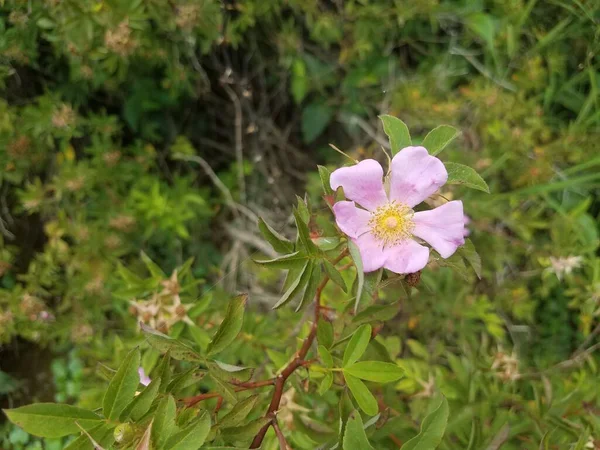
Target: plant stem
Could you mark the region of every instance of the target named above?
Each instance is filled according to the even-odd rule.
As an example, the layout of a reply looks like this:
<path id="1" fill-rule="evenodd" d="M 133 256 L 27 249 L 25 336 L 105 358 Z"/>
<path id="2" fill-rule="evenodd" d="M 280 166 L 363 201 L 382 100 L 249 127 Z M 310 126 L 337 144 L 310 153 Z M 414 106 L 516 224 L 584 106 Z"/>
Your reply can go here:
<path id="1" fill-rule="evenodd" d="M 238 392 L 274 385 L 277 379 L 269 379 L 265 380 L 251 382 L 233 383 L 237 386 L 234 391 Z M 214 392 L 200 394 L 195 396 L 182 399 L 182 401 L 187 407 L 191 407 L 200 402 L 212 398 L 222 398 L 221 394 Z"/>
<path id="2" fill-rule="evenodd" d="M 284 369 L 278 376 L 275 381 L 275 388 L 272 399 L 265 417 L 274 416 L 279 407 L 284 390 L 286 382 L 296 369 L 306 364 L 306 356 L 312 345 L 317 333 L 318 321 L 320 317 L 320 302 L 322 292 L 330 278 L 326 276 L 320 284 L 317 289 L 314 302 L 315 316 L 311 329 L 308 336 L 304 341 L 302 346 L 294 358 Z M 272 420 L 260 430 L 255 437 L 249 449 L 255 449 L 261 446 L 269 427 L 274 424 Z M 338 257 L 340 261 L 345 255 L 343 254 Z"/>
<path id="3" fill-rule="evenodd" d="M 280 450 L 292 450 L 291 446 L 288 444 L 281 430 L 277 421 L 276 417 L 273 417 L 272 424 L 273 427 L 279 442 L 280 448 Z"/>

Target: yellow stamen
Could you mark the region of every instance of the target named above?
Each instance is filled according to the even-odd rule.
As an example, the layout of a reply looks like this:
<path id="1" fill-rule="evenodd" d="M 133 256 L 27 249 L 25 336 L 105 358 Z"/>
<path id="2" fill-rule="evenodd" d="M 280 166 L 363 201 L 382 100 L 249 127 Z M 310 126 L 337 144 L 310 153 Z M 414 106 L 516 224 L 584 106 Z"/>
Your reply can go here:
<path id="1" fill-rule="evenodd" d="M 371 217 L 369 221 L 369 225 L 374 236 L 386 246 L 395 245 L 411 237 L 414 226 L 412 219 L 414 213 L 412 209 L 406 205 L 396 202 L 392 202 L 379 207 L 371 213 Z"/>

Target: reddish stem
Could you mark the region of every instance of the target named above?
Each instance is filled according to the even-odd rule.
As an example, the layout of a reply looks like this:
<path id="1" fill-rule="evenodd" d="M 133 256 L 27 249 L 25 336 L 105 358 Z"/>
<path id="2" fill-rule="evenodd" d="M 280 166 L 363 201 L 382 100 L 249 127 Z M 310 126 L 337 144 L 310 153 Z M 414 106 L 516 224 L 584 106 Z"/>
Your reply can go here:
<path id="1" fill-rule="evenodd" d="M 245 382 L 231 383 L 236 385 L 235 391 L 238 392 L 274 385 L 276 380 L 274 379 L 265 380 L 250 382 Z M 182 399 L 182 401 L 187 407 L 191 407 L 204 400 L 218 397 L 222 402 L 222 397 L 219 393 L 213 392 L 200 394 L 195 396 Z"/>

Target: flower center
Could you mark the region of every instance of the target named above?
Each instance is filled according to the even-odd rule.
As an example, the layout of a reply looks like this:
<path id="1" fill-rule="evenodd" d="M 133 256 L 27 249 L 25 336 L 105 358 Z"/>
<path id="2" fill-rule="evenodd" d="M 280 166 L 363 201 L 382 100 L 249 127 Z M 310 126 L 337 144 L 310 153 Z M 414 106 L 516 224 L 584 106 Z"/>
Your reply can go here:
<path id="1" fill-rule="evenodd" d="M 382 206 L 371 212 L 371 217 L 369 221 L 369 225 L 374 236 L 386 246 L 395 245 L 411 237 L 414 226 L 412 218 L 414 213 L 412 209 L 406 205 L 394 201 Z"/>

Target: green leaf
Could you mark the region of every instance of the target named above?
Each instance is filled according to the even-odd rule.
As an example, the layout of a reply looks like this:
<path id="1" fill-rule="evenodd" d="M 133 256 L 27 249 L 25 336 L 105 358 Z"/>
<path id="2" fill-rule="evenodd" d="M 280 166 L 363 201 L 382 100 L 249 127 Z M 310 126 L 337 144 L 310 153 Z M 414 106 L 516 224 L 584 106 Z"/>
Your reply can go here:
<path id="1" fill-rule="evenodd" d="M 187 328 L 193 340 L 198 346 L 202 351 L 206 351 L 211 340 L 209 333 L 203 328 L 193 325 L 187 324 Z"/>
<path id="2" fill-rule="evenodd" d="M 288 253 L 293 252 L 294 248 L 293 243 L 280 234 L 269 225 L 261 218 L 259 218 L 258 225 L 260 231 L 263 236 L 269 243 L 273 248 L 273 249 L 279 253 Z"/>
<path id="3" fill-rule="evenodd" d="M 319 320 L 317 327 L 317 340 L 319 344 L 327 348 L 331 348 L 333 344 L 334 340 L 334 336 L 333 327 L 331 323 L 325 320 Z"/>
<path id="4" fill-rule="evenodd" d="M 331 372 L 327 372 L 320 385 L 318 390 L 318 394 L 321 396 L 330 389 L 333 382 L 333 373 Z"/>
<path id="5" fill-rule="evenodd" d="M 55 27 L 55 23 L 51 20 L 48 18 L 42 17 L 36 22 L 37 26 L 42 29 L 50 29 Z"/>
<path id="6" fill-rule="evenodd" d="M 337 236 L 322 236 L 312 240 L 319 249 L 326 252 L 334 249 L 338 247 L 343 241 Z"/>
<path id="7" fill-rule="evenodd" d="M 164 334 L 140 322 L 141 329 L 146 335 L 149 344 L 157 350 L 162 353 L 168 352 L 173 359 L 194 362 L 202 361 L 202 357 L 194 351 L 194 349 L 180 341 Z"/>
<path id="8" fill-rule="evenodd" d="M 235 441 L 248 439 L 253 437 L 267 424 L 272 420 L 267 417 L 262 417 L 242 426 L 225 428 L 222 430 L 222 434 L 231 440 Z"/>
<path id="9" fill-rule="evenodd" d="M 339 271 L 333 266 L 333 264 L 326 260 L 323 261 L 325 271 L 330 279 L 342 289 L 346 294 L 347 290 L 347 287 L 345 282 Z"/>
<path id="10" fill-rule="evenodd" d="M 325 346 L 319 344 L 318 348 L 318 352 L 321 360 L 326 367 L 331 368 L 334 366 L 333 358 L 332 357 L 330 353 Z"/>
<path id="11" fill-rule="evenodd" d="M 370 340 L 372 332 L 372 327 L 368 324 L 364 324 L 357 329 L 352 336 L 344 352 L 343 359 L 343 367 L 346 367 L 356 362 L 364 353 Z"/>
<path id="12" fill-rule="evenodd" d="M 349 374 L 344 373 L 344 377 L 347 385 L 360 408 L 368 415 L 373 416 L 378 413 L 378 404 L 376 399 L 363 382 L 359 379 Z"/>
<path id="13" fill-rule="evenodd" d="M 161 383 L 161 378 L 154 378 L 148 386 L 146 386 L 142 392 L 134 398 L 132 402 L 124 409 L 120 416 L 120 421 L 124 422 L 130 417 L 135 420 L 137 420 L 147 413 L 151 405 L 158 393 Z"/>
<path id="14" fill-rule="evenodd" d="M 259 395 L 253 395 L 239 402 L 233 407 L 231 411 L 226 414 L 218 423 L 219 427 L 224 428 L 229 427 L 233 427 L 237 426 L 246 419 L 247 416 L 251 413 L 259 399 Z"/>
<path id="15" fill-rule="evenodd" d="M 354 312 L 357 312 L 361 297 L 364 286 L 364 282 L 365 276 L 361 257 L 360 252 L 358 248 L 354 242 L 348 240 L 348 249 L 356 267 L 357 273 L 357 280 L 358 280 Z"/>
<path id="16" fill-rule="evenodd" d="M 296 194 L 297 206 L 297 210 L 299 214 L 300 217 L 304 223 L 308 225 L 310 221 L 311 214 L 307 201 L 301 197 L 297 195 Z"/>
<path id="17" fill-rule="evenodd" d="M 452 141 L 460 134 L 458 130 L 451 126 L 446 125 L 442 125 L 435 128 L 427 134 L 422 143 L 422 146 L 426 148 L 431 155 L 437 155 Z"/>
<path id="18" fill-rule="evenodd" d="M 467 187 L 485 192 L 490 193 L 488 185 L 478 173 L 473 169 L 467 166 L 458 163 L 446 162 L 445 164 L 448 174 L 447 184 L 459 184 Z"/>
<path id="19" fill-rule="evenodd" d="M 192 367 L 187 370 L 181 373 L 174 377 L 168 385 L 166 389 L 167 393 L 176 394 L 182 391 L 188 387 L 193 385 L 197 383 L 205 377 L 207 371 L 194 367 Z"/>
<path id="20" fill-rule="evenodd" d="M 333 112 L 330 107 L 322 103 L 313 103 L 306 106 L 302 111 L 301 126 L 303 141 L 308 144 L 312 143 L 316 138 L 320 136 L 332 119 Z"/>
<path id="21" fill-rule="evenodd" d="M 225 381 L 211 374 L 211 377 L 215 384 L 215 390 L 226 400 L 232 403 L 237 402 L 237 397 L 235 391 L 231 385 Z"/>
<path id="22" fill-rule="evenodd" d="M 185 428 L 179 432 L 168 438 L 164 446 L 165 450 L 196 450 L 203 445 L 210 431 L 211 423 L 210 414 L 205 411 L 200 417 Z"/>
<path id="23" fill-rule="evenodd" d="M 225 381 L 245 382 L 250 380 L 254 372 L 253 368 L 238 366 L 229 364 L 216 360 L 213 362 L 209 362 L 207 365 L 211 374 Z"/>
<path id="24" fill-rule="evenodd" d="M 388 115 L 380 115 L 379 117 L 383 124 L 383 128 L 385 133 L 389 139 L 392 156 L 398 153 L 402 149 L 412 145 L 412 143 L 409 130 L 405 123 L 401 120 L 395 117 Z"/>
<path id="25" fill-rule="evenodd" d="M 155 448 L 162 448 L 162 443 L 166 441 L 176 429 L 175 423 L 176 405 L 173 396 L 170 395 L 163 398 L 159 403 L 154 415 L 152 433 L 152 441 L 154 444 Z"/>
<path id="26" fill-rule="evenodd" d="M 162 278 L 166 278 L 166 275 L 158 265 L 152 261 L 152 260 L 145 252 L 141 251 L 141 258 L 148 270 L 151 274 L 154 277 L 164 279 Z"/>
<path id="27" fill-rule="evenodd" d="M 358 411 L 354 410 L 350 415 L 347 422 L 343 440 L 343 450 L 374 450 L 374 449 L 369 442 L 365 432 L 364 427 L 360 413 Z"/>
<path id="28" fill-rule="evenodd" d="M 49 403 L 37 403 L 13 409 L 5 409 L 3 411 L 11 422 L 17 425 L 27 432 L 33 435 L 48 438 L 56 438 L 79 432 L 80 430 L 76 423 L 86 429 L 92 428 L 100 424 L 104 419 L 91 411 L 70 405 Z"/>
<path id="29" fill-rule="evenodd" d="M 331 172 L 326 167 L 319 165 L 317 166 L 321 181 L 323 189 L 325 195 L 333 195 L 333 191 L 330 184 L 330 180 Z"/>
<path id="30" fill-rule="evenodd" d="M 225 316 L 225 317 L 214 336 L 208 347 L 207 352 L 209 356 L 219 353 L 230 345 L 235 339 L 239 333 L 242 327 L 245 307 L 248 297 L 246 293 L 233 298 L 229 303 Z"/>
<path id="31" fill-rule="evenodd" d="M 310 237 L 310 232 L 307 224 L 303 220 L 300 213 L 297 208 L 293 208 L 293 212 L 298 232 L 298 240 L 303 249 L 309 254 L 315 254 L 318 252 L 318 248 L 316 246 L 312 241 Z"/>
<path id="32" fill-rule="evenodd" d="M 299 264 L 301 264 L 308 259 L 308 256 L 304 253 L 300 251 L 297 251 L 292 253 L 281 256 L 273 259 L 267 260 L 254 260 L 255 263 L 262 265 L 269 268 L 280 269 L 289 269 Z"/>
<path id="33" fill-rule="evenodd" d="M 170 361 L 171 363 L 170 353 L 167 351 L 163 356 L 159 363 L 152 369 L 149 376 L 152 381 L 156 378 L 161 378 L 161 383 L 159 388 L 159 392 L 162 393 L 166 392 L 166 388 L 170 381 L 171 377 L 171 372 Z"/>
<path id="34" fill-rule="evenodd" d="M 291 71 L 291 91 L 293 99 L 296 104 L 300 104 L 306 95 L 309 87 L 309 79 L 306 72 L 306 65 L 301 58 L 295 58 L 292 64 Z"/>
<path id="35" fill-rule="evenodd" d="M 87 430 L 87 434 L 82 432 L 82 434 L 74 440 L 69 443 L 63 450 L 89 450 L 93 448 L 90 439 L 90 435 L 93 440 L 101 446 L 108 446 L 114 442 L 113 427 L 105 423 L 100 424 Z"/>
<path id="36" fill-rule="evenodd" d="M 310 303 L 314 299 L 317 290 L 322 278 L 322 274 L 321 265 L 316 261 L 312 263 L 312 269 L 301 299 L 296 309 L 296 312 L 300 311 L 303 305 Z"/>
<path id="37" fill-rule="evenodd" d="M 437 408 L 431 413 L 426 416 L 421 425 L 421 429 L 418 435 L 408 441 L 402 446 L 401 450 L 433 450 L 440 444 L 446 428 L 449 414 L 449 410 L 447 401 L 445 397 L 442 397 L 441 402 Z"/>
<path id="38" fill-rule="evenodd" d="M 386 321 L 390 320 L 396 316 L 400 309 L 400 301 L 389 304 L 381 304 L 369 306 L 364 310 L 359 313 L 353 318 L 352 323 L 361 324 L 376 321 Z"/>
<path id="39" fill-rule="evenodd" d="M 103 412 L 105 417 L 112 420 L 117 420 L 120 414 L 130 402 L 134 396 L 139 384 L 139 378 L 138 369 L 140 365 L 140 353 L 139 348 L 134 348 L 127 356 L 108 385 L 103 401 Z"/>
<path id="40" fill-rule="evenodd" d="M 478 278 L 481 279 L 482 271 L 482 264 L 480 255 L 477 252 L 474 245 L 470 239 L 465 239 L 465 244 L 458 249 L 458 253 L 468 262 L 475 272 Z"/>
<path id="41" fill-rule="evenodd" d="M 343 372 L 364 380 L 382 383 L 386 383 L 398 380 L 404 375 L 404 370 L 397 365 L 392 363 L 376 361 L 364 361 L 355 363 L 350 366 L 344 367 Z"/>
<path id="42" fill-rule="evenodd" d="M 306 284 L 308 280 L 310 274 L 312 270 L 312 266 L 311 262 L 307 260 L 299 274 L 296 278 L 291 284 L 282 297 L 271 309 L 276 309 L 282 306 L 292 299 Z"/>

